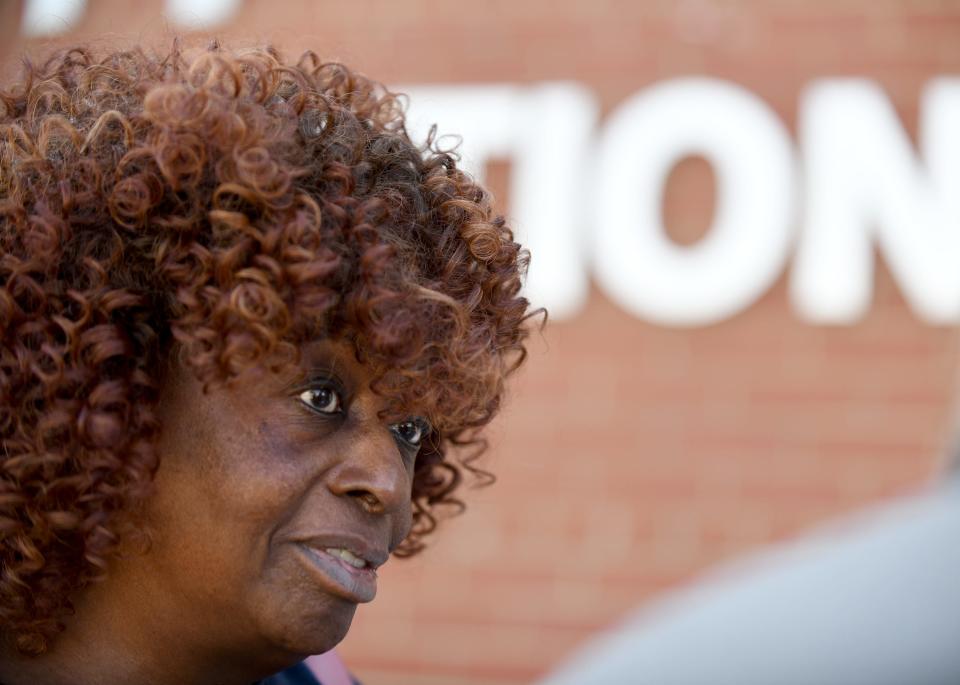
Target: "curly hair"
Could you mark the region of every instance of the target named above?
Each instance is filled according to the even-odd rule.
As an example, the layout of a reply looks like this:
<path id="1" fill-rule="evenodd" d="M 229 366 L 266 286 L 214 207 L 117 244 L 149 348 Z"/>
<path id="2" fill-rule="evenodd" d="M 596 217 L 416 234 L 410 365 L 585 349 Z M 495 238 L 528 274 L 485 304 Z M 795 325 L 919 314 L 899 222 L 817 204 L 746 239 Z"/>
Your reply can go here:
<path id="1" fill-rule="evenodd" d="M 22 653 L 41 654 L 62 629 L 75 592 L 103 576 L 122 538 L 139 534 L 128 515 L 149 496 L 158 458 L 160 370 L 175 354 L 209 389 L 258 364 L 277 371 L 297 363 L 301 344 L 321 337 L 349 340 L 362 360 L 377 369 L 375 387 L 392 407 L 416 407 L 435 427 L 415 466 L 413 489 L 414 528 L 399 552 L 414 554 L 435 526 L 435 506 L 459 503 L 454 496 L 465 469 L 485 476 L 469 462 L 486 446 L 478 432 L 499 410 L 506 377 L 524 360 L 529 304 L 519 293 L 528 258 L 481 186 L 457 168 L 455 155 L 436 146 L 434 134 L 418 148 L 405 131 L 402 101 L 380 85 L 310 52 L 290 64 L 274 49 L 187 51 L 177 45 L 166 55 L 153 55 L 138 49 L 99 55 L 81 47 L 59 52 L 42 64 L 26 62 L 19 81 L 0 93 L 0 337 L 0 628 Z"/>

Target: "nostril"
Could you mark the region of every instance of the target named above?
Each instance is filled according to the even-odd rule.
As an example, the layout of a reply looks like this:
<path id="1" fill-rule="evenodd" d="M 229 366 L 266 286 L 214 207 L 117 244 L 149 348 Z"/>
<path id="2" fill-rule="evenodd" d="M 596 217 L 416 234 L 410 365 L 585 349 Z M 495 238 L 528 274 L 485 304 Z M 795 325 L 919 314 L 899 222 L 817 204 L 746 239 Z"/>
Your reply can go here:
<path id="1" fill-rule="evenodd" d="M 383 510 L 383 505 L 380 499 L 370 491 L 361 489 L 355 489 L 347 492 L 348 496 L 357 500 L 364 506 L 364 508 L 372 513 L 376 513 Z"/>

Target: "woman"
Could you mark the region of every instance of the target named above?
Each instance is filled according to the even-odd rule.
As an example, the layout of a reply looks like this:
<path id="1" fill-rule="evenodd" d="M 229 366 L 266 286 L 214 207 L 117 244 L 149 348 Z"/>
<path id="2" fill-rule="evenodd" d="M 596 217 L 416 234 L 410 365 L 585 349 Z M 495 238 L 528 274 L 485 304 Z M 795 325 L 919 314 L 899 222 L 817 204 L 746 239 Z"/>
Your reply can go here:
<path id="1" fill-rule="evenodd" d="M 297 662 L 333 648 L 346 634 L 358 603 L 374 599 L 377 568 L 391 556 L 415 554 L 434 527 L 434 507 L 454 504 L 462 472 L 483 445 L 478 433 L 499 408 L 505 378 L 523 361 L 528 303 L 518 294 L 526 258 L 483 190 L 457 168 L 451 154 L 411 144 L 397 98 L 339 64 L 323 64 L 312 52 L 290 65 L 274 50 L 229 52 L 216 46 L 193 55 L 176 48 L 160 58 L 135 50 L 97 56 L 80 48 L 58 54 L 0 93 L 0 427 L 3 451 L 0 455 L 0 680 L 4 685 L 119 683 L 168 685 L 300 682 L 309 675 Z"/>

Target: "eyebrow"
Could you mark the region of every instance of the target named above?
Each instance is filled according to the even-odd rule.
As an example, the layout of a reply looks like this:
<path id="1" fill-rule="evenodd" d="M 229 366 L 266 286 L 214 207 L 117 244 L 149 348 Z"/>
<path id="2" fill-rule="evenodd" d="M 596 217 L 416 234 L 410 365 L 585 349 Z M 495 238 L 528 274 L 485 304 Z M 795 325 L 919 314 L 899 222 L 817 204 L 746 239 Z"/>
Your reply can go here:
<path id="1" fill-rule="evenodd" d="M 299 382 L 306 380 L 329 377 L 333 377 L 343 384 L 352 386 L 356 384 L 356 379 L 349 366 L 342 358 L 343 353 L 328 347 L 322 347 L 311 355 L 305 354 L 306 363 L 302 357 L 300 374 L 298 374 Z"/>

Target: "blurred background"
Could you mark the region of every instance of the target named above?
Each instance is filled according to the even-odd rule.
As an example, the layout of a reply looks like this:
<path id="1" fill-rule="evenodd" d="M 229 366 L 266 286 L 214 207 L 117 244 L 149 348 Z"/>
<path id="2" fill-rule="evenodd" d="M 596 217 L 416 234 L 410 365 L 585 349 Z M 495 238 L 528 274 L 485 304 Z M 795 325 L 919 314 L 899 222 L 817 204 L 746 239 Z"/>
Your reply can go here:
<path id="1" fill-rule="evenodd" d="M 9 76 L 19 56 L 70 43 L 168 45 L 174 35 L 221 38 L 228 46 L 273 43 L 291 56 L 309 48 L 410 93 L 416 131 L 435 120 L 443 132 L 463 134 L 465 163 L 485 180 L 533 253 L 530 297 L 552 310 L 548 328 L 532 338 L 530 361 L 516 379 L 507 406 L 490 432 L 492 447 L 483 465 L 498 476 L 496 486 L 466 491 L 467 515 L 447 521 L 424 555 L 385 566 L 376 603 L 362 607 L 340 653 L 367 685 L 505 685 L 532 681 L 602 627 L 717 563 L 797 535 L 822 521 L 920 487 L 945 467 L 952 426 L 960 311 L 960 192 L 960 12 L 957 0 L 584 1 L 514 0 L 465 4 L 435 0 L 26 0 L 0 0 L 0 57 Z"/>

